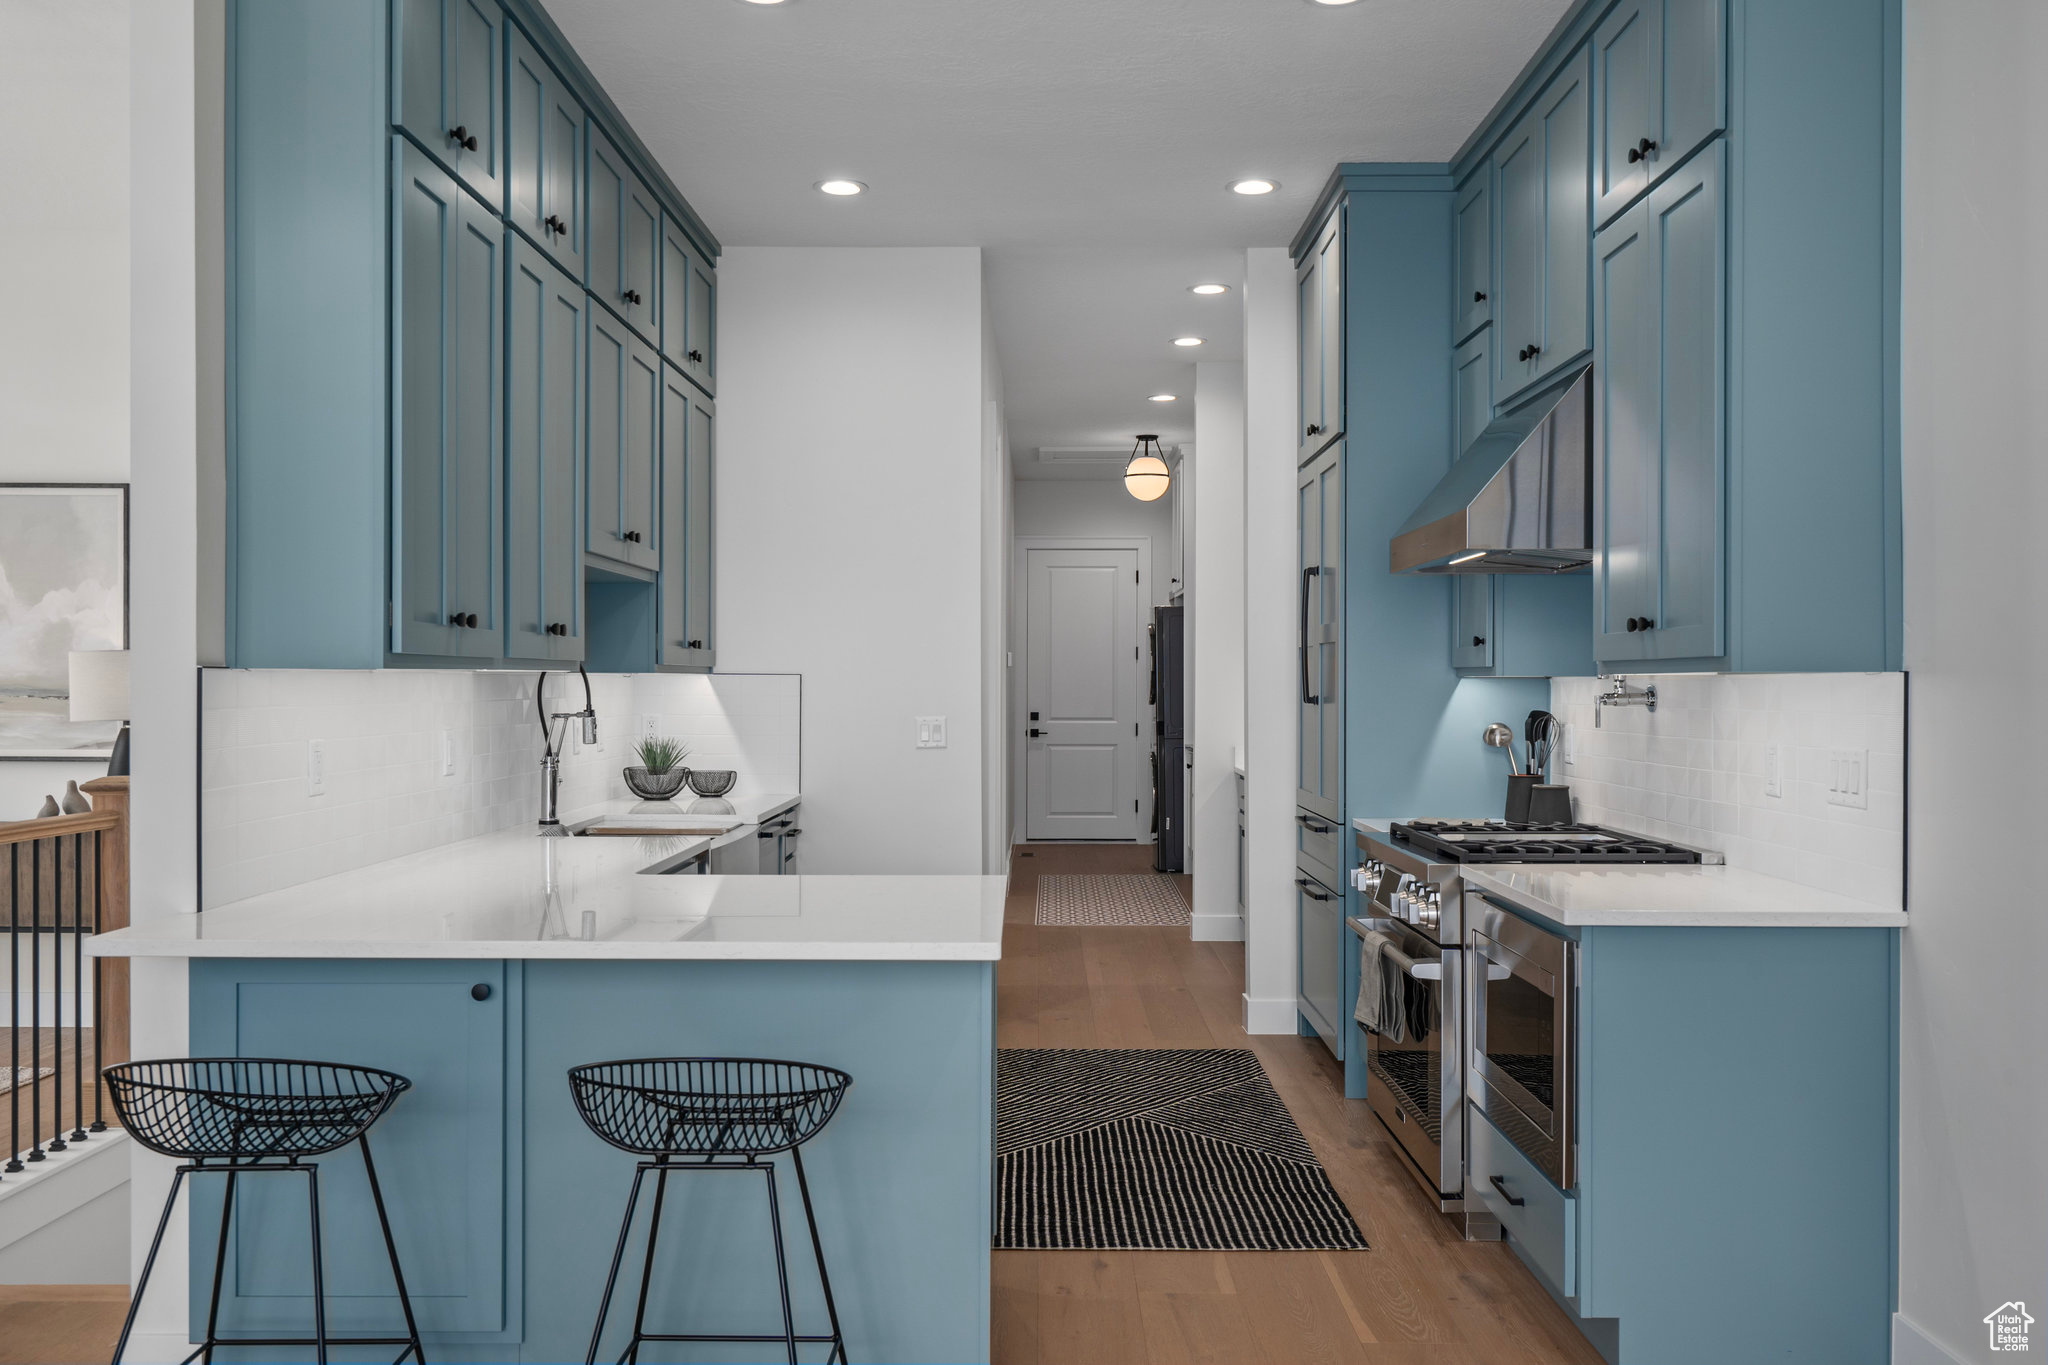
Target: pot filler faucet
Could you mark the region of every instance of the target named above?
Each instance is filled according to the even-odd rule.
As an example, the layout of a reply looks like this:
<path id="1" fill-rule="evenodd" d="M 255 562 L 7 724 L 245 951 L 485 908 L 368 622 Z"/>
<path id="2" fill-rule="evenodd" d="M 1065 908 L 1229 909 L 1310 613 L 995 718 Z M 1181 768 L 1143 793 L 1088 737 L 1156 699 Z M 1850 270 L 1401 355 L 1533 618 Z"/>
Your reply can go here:
<path id="1" fill-rule="evenodd" d="M 1604 709 L 1610 706 L 1640 706 L 1653 713 L 1656 708 L 1657 690 L 1654 684 L 1641 688 L 1631 688 L 1625 677 L 1617 676 L 1612 679 L 1612 687 L 1608 691 L 1598 694 L 1595 699 L 1595 726 L 1599 728 Z"/>
<path id="2" fill-rule="evenodd" d="M 582 744 L 594 746 L 597 742 L 597 723 L 587 673 L 579 663 L 578 673 L 582 679 L 585 696 L 585 708 L 576 712 L 547 713 L 543 701 L 546 672 L 540 673 L 536 686 L 536 708 L 543 734 L 541 809 L 538 832 L 541 837 L 564 837 L 569 833 L 558 821 L 558 793 L 560 756 L 566 737 L 565 721 L 580 720 Z"/>

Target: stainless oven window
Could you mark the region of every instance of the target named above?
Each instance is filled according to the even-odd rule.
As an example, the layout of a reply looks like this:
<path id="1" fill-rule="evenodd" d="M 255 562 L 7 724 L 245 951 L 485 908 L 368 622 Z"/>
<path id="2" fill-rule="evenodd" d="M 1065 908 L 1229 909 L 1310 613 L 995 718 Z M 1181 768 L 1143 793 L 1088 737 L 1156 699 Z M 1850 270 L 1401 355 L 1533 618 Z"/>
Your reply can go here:
<path id="1" fill-rule="evenodd" d="M 1511 1099 L 1548 1133 L 1553 1132 L 1558 1048 L 1556 1009 L 1560 986 L 1555 976 L 1480 934 L 1478 948 L 1488 963 L 1479 1031 L 1475 1044 L 1487 1065 L 1490 1079 L 1507 1087 Z"/>
<path id="2" fill-rule="evenodd" d="M 1506 911 L 1479 894 L 1467 900 L 1471 1016 L 1468 1053 L 1473 1097 L 1506 1137 L 1562 1188 L 1571 1188 L 1575 1178 L 1573 1154 L 1573 1002 L 1576 943 Z"/>

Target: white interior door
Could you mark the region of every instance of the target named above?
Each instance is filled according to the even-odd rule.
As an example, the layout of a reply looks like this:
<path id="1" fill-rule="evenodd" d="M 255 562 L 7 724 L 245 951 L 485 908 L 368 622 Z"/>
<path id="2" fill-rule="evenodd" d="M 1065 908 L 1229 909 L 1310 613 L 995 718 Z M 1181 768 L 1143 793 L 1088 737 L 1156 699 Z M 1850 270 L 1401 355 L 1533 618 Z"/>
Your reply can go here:
<path id="1" fill-rule="evenodd" d="M 1031 839 L 1134 840 L 1139 836 L 1140 770 L 1147 750 L 1139 731 L 1141 661 L 1137 642 L 1138 552 L 1134 549 L 1026 549 L 1026 836 Z"/>

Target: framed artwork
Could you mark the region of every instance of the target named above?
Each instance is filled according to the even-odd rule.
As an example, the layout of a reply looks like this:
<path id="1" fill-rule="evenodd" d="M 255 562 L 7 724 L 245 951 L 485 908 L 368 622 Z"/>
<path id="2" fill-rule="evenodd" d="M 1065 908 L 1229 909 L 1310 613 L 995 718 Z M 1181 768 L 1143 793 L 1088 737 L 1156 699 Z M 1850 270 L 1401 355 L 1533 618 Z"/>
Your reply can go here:
<path id="1" fill-rule="evenodd" d="M 107 761 L 120 722 L 73 723 L 69 718 L 69 652 L 128 648 L 128 484 L 8 484 L 0 483 L 0 759 L 69 759 Z"/>

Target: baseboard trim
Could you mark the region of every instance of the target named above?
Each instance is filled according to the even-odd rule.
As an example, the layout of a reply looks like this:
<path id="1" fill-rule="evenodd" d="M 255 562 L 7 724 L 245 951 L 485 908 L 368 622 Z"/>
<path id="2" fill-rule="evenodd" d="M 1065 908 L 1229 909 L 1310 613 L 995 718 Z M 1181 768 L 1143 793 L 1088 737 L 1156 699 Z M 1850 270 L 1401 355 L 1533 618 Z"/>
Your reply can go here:
<path id="1" fill-rule="evenodd" d="M 1893 1326 L 1891 1356 L 1891 1365 L 1966 1365 L 1963 1360 L 1935 1341 L 1922 1328 L 1903 1313 L 1895 1312 L 1892 1319 Z"/>
<path id="2" fill-rule="evenodd" d="M 1253 998 L 1246 994 L 1243 998 L 1244 1029 L 1247 1034 L 1293 1035 L 1297 1028 L 1297 1003 L 1294 997 L 1274 998 Z"/>
<path id="3" fill-rule="evenodd" d="M 1195 914 L 1190 920 L 1193 941 L 1241 942 L 1245 937 L 1243 921 L 1237 914 L 1213 915 Z"/>

